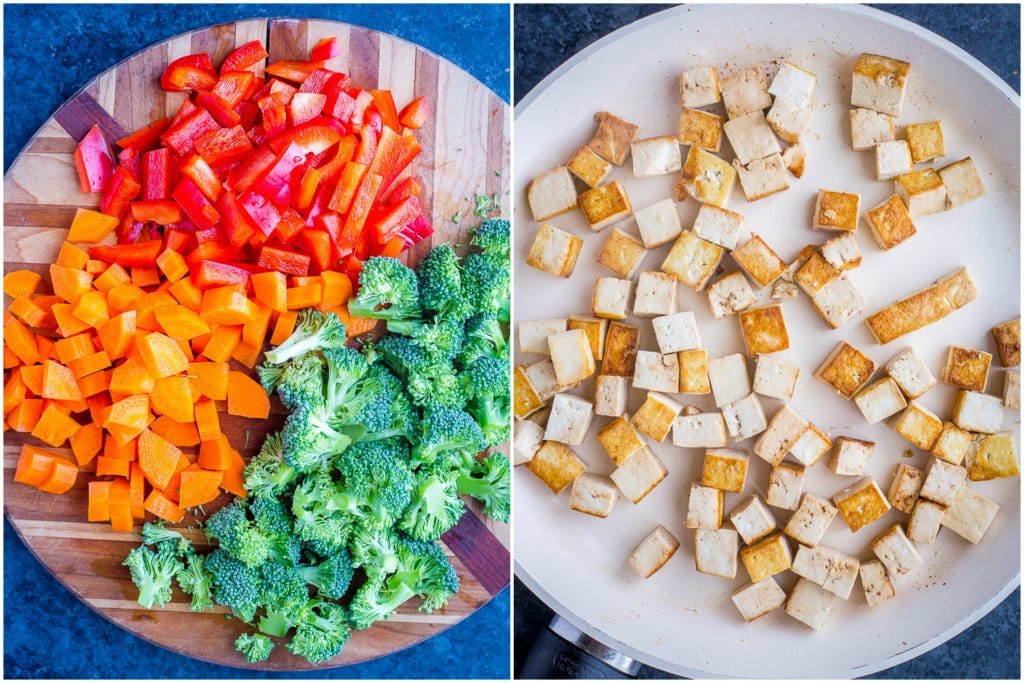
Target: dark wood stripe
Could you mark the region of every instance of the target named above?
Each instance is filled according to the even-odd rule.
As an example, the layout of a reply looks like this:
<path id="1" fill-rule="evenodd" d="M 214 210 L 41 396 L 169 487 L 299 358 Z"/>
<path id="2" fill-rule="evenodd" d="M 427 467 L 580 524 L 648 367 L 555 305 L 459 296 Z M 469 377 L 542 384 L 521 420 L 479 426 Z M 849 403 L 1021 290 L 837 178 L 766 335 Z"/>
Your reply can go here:
<path id="1" fill-rule="evenodd" d="M 219 65 L 228 54 L 236 47 L 235 36 L 236 23 L 225 23 L 200 31 L 193 32 L 190 37 L 192 53 L 208 53 L 215 65 Z"/>
<path id="2" fill-rule="evenodd" d="M 61 205 L 49 205 L 6 203 L 4 207 L 4 226 L 28 227 L 67 228 L 74 216 L 77 206 Z"/>
<path id="3" fill-rule="evenodd" d="M 112 144 L 118 139 L 126 135 L 124 128 L 86 92 L 82 91 L 68 101 L 55 113 L 54 117 L 73 139 L 80 141 L 88 132 L 91 127 L 98 124 L 108 143 Z"/>
<path id="4" fill-rule="evenodd" d="M 350 33 L 349 76 L 358 87 L 365 89 L 377 89 L 379 82 L 379 34 L 368 29 L 352 27 Z"/>
<path id="5" fill-rule="evenodd" d="M 308 48 L 306 44 L 306 22 L 290 19 L 272 19 L 270 23 L 268 34 L 268 63 L 281 60 L 305 60 L 308 56 Z"/>
<path id="6" fill-rule="evenodd" d="M 73 154 L 77 147 L 77 143 L 73 140 L 62 138 L 47 138 L 42 137 L 34 139 L 26 151 L 30 153 L 69 154 Z"/>
<path id="7" fill-rule="evenodd" d="M 467 510 L 458 525 L 443 535 L 442 540 L 479 583 L 492 596 L 504 589 L 509 584 L 510 566 L 510 553 L 471 510 Z"/>

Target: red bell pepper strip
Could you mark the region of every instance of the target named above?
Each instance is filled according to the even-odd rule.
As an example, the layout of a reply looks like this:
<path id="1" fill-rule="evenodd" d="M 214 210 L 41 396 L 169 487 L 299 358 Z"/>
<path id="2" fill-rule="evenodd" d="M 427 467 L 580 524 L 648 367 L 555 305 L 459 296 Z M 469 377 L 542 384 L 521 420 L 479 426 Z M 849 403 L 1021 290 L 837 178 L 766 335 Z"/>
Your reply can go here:
<path id="1" fill-rule="evenodd" d="M 97 259 L 109 264 L 116 264 L 126 267 L 136 267 L 141 268 L 154 267 L 162 248 L 162 240 L 148 240 L 134 244 L 102 245 L 94 246 L 89 249 L 90 258 Z"/>
<path id="2" fill-rule="evenodd" d="M 330 237 L 331 241 L 331 249 L 333 256 L 337 259 L 344 255 L 340 245 L 343 228 L 342 216 L 332 211 L 328 211 L 316 217 L 314 224 L 317 228 L 326 231 Z"/>
<path id="3" fill-rule="evenodd" d="M 328 69 L 316 69 L 301 84 L 298 92 L 303 93 L 325 93 L 341 81 L 344 75 Z"/>
<path id="4" fill-rule="evenodd" d="M 352 282 L 358 282 L 361 273 L 363 269 L 363 265 L 362 260 L 353 255 L 349 255 L 343 263 L 341 270 L 349 277 Z"/>
<path id="5" fill-rule="evenodd" d="M 421 215 L 404 228 L 400 235 L 410 246 L 412 246 L 424 240 L 432 235 L 434 231 L 433 226 L 425 216 Z"/>
<path id="6" fill-rule="evenodd" d="M 243 129 L 248 130 L 253 127 L 257 118 L 261 112 L 255 102 L 244 100 L 236 105 L 235 110 L 239 116 L 239 124 Z"/>
<path id="7" fill-rule="evenodd" d="M 172 227 L 164 230 L 164 243 L 163 241 L 164 250 L 171 250 L 182 254 L 187 251 L 192 242 L 194 236 L 191 231 L 176 227 Z"/>
<path id="8" fill-rule="evenodd" d="M 355 99 L 354 109 L 350 120 L 350 124 L 354 130 L 361 129 L 364 124 L 364 116 L 366 111 L 373 103 L 373 96 L 367 91 L 359 89 L 348 90 L 348 94 Z"/>
<path id="9" fill-rule="evenodd" d="M 309 228 L 301 232 L 296 241 L 301 242 L 312 263 L 307 263 L 307 268 L 312 264 L 312 271 L 318 273 L 330 269 L 333 253 L 332 241 L 329 234 L 325 230 Z"/>
<path id="10" fill-rule="evenodd" d="M 336 183 L 344 167 L 352 158 L 358 143 L 354 135 L 346 135 L 341 138 L 332 154 L 328 154 L 325 161 L 322 160 L 314 165 L 324 173 L 324 181 L 328 183 Z"/>
<path id="11" fill-rule="evenodd" d="M 265 69 L 266 73 L 279 78 L 293 82 L 300 83 L 306 79 L 314 70 L 325 67 L 324 61 L 310 61 L 282 60 L 267 65 Z"/>
<path id="12" fill-rule="evenodd" d="M 162 225 L 176 224 L 182 220 L 183 214 L 181 207 L 174 201 L 165 199 L 148 199 L 130 202 L 131 214 L 135 221 L 152 222 Z"/>
<path id="13" fill-rule="evenodd" d="M 303 154 L 311 153 L 319 154 L 336 144 L 345 133 L 344 127 L 335 120 L 325 117 L 318 117 L 310 121 L 286 131 L 270 140 L 269 145 L 278 153 L 283 152 L 293 141 L 301 147 Z"/>
<path id="14" fill-rule="evenodd" d="M 290 102 L 297 90 L 294 86 L 281 80 L 273 79 L 268 82 L 268 87 L 266 95 L 271 95 L 277 97 L 285 107 Z"/>
<path id="15" fill-rule="evenodd" d="M 306 226 L 305 222 L 299 214 L 292 208 L 286 208 L 281 215 L 281 219 L 276 226 L 272 235 L 279 241 L 286 244 L 290 242 L 297 234 L 301 233 Z"/>
<path id="16" fill-rule="evenodd" d="M 93 125 L 77 146 L 74 156 L 75 164 L 78 175 L 81 192 L 86 193 L 102 192 L 113 174 L 114 165 L 111 153 L 98 125 Z"/>
<path id="17" fill-rule="evenodd" d="M 354 248 L 364 226 L 375 199 L 383 184 L 383 178 L 378 174 L 366 173 L 351 203 L 339 243 L 339 248 L 343 251 Z"/>
<path id="18" fill-rule="evenodd" d="M 360 132 L 360 143 L 354 157 L 354 161 L 369 166 L 377 155 L 378 140 L 376 135 L 368 126 L 364 126 Z"/>
<path id="19" fill-rule="evenodd" d="M 137 197 L 141 190 L 141 186 L 126 168 L 118 167 L 111 177 L 101 197 L 100 206 L 101 212 L 109 215 L 121 217 L 128 208 L 128 202 Z"/>
<path id="20" fill-rule="evenodd" d="M 198 107 L 192 103 L 190 99 L 184 99 L 180 105 L 178 110 L 172 118 L 169 125 L 174 126 L 181 122 L 186 117 L 198 110 Z"/>
<path id="21" fill-rule="evenodd" d="M 278 98 L 272 95 L 268 95 L 258 100 L 257 104 L 262 117 L 262 124 L 264 132 L 268 137 L 272 137 L 284 132 L 287 124 L 287 117 L 285 107 Z"/>
<path id="22" fill-rule="evenodd" d="M 268 146 L 260 146 L 250 155 L 240 163 L 229 171 L 227 183 L 229 187 L 237 193 L 245 192 L 266 173 L 269 168 L 276 162 L 278 155 Z"/>
<path id="23" fill-rule="evenodd" d="M 342 214 L 348 213 L 352 202 L 366 172 L 367 165 L 353 161 L 345 164 L 332 197 L 328 206 L 332 210 Z"/>
<path id="24" fill-rule="evenodd" d="M 144 199 L 165 199 L 170 196 L 171 182 L 171 151 L 163 146 L 143 153 L 141 161 L 142 195 Z"/>
<path id="25" fill-rule="evenodd" d="M 195 54 L 183 57 L 173 61 L 167 66 L 161 77 L 161 86 L 166 91 L 209 90 L 215 86 L 217 77 L 210 58 L 208 54 Z"/>
<path id="26" fill-rule="evenodd" d="M 214 119 L 220 126 L 229 128 L 240 124 L 240 116 L 234 111 L 233 106 L 211 92 L 199 92 L 196 96 L 195 103 L 199 106 L 207 110 Z"/>
<path id="27" fill-rule="evenodd" d="M 364 131 L 369 130 L 373 137 L 378 141 L 384 127 L 384 123 L 377 107 L 374 105 L 368 108 L 364 114 L 363 119 L 363 126 L 361 130 L 361 134 L 368 134 Z"/>
<path id="28" fill-rule="evenodd" d="M 375 237 L 378 244 L 386 244 L 390 239 L 398 234 L 421 213 L 421 206 L 418 196 L 409 196 L 401 202 L 390 207 L 379 218 L 374 225 Z"/>
<path id="29" fill-rule="evenodd" d="M 293 142 L 278 158 L 274 165 L 267 171 L 259 181 L 252 186 L 253 191 L 280 205 L 286 206 L 291 204 L 292 186 L 300 182 L 302 170 L 307 160 L 300 147 Z"/>
<path id="30" fill-rule="evenodd" d="M 209 131 L 195 140 L 195 149 L 211 167 L 217 168 L 241 161 L 249 156 L 254 148 L 241 125 Z"/>
<path id="31" fill-rule="evenodd" d="M 356 100 L 341 88 L 336 88 L 328 94 L 328 98 L 324 110 L 325 114 L 343 123 L 349 122 L 353 115 L 356 105 Z"/>
<path id="32" fill-rule="evenodd" d="M 131 173 L 137 180 L 140 176 L 140 156 L 137 150 L 131 148 L 127 148 L 118 153 L 118 165 Z"/>
<path id="33" fill-rule="evenodd" d="M 291 126 L 297 126 L 308 122 L 314 119 L 320 115 L 326 103 L 327 97 L 325 94 L 297 92 L 292 98 L 288 106 L 288 114 Z"/>
<path id="34" fill-rule="evenodd" d="M 389 129 L 385 129 L 378 144 L 377 151 L 367 172 L 381 175 L 384 179 L 384 188 L 389 187 L 394 180 L 413 160 L 420 152 L 419 142 L 411 135 L 399 135 Z"/>
<path id="35" fill-rule="evenodd" d="M 337 37 L 329 37 L 320 40 L 310 51 L 309 56 L 309 60 L 325 61 L 341 55 L 342 51 L 342 47 L 340 42 Z"/>
<path id="36" fill-rule="evenodd" d="M 117 140 L 117 145 L 123 149 L 131 148 L 141 152 L 145 152 L 153 148 L 160 136 L 170 126 L 170 119 L 164 117 L 153 122 L 129 135 Z"/>
<path id="37" fill-rule="evenodd" d="M 231 262 L 243 257 L 243 250 L 239 247 L 235 247 L 219 241 L 203 241 L 197 247 L 187 254 L 185 258 L 191 270 L 195 270 L 204 262 Z"/>
<path id="38" fill-rule="evenodd" d="M 399 124 L 410 129 L 420 129 L 429 121 L 430 109 L 425 97 L 422 96 L 415 99 L 403 108 L 399 116 Z"/>
<path id="39" fill-rule="evenodd" d="M 218 131 L 222 128 L 205 109 L 196 107 L 194 111 L 172 125 L 161 135 L 160 139 L 164 146 L 168 147 L 181 156 L 187 154 L 194 150 L 197 140 L 202 136 L 211 132 Z"/>
<path id="40" fill-rule="evenodd" d="M 253 72 L 240 70 L 234 71 L 226 71 L 222 70 L 219 79 L 211 92 L 225 102 L 230 107 L 235 107 L 246 98 L 247 94 L 253 86 L 254 82 L 258 80 Z"/>
<path id="41" fill-rule="evenodd" d="M 258 230 L 256 225 L 232 192 L 223 192 L 216 204 L 221 217 L 220 227 L 225 239 L 230 245 L 239 247 L 247 243 Z"/>
<path id="42" fill-rule="evenodd" d="M 309 209 L 312 203 L 317 191 L 324 179 L 325 173 L 323 169 L 314 167 L 306 167 L 299 183 L 298 191 L 294 194 L 293 201 L 294 207 L 300 211 L 305 211 Z"/>
<path id="43" fill-rule="evenodd" d="M 205 289 L 233 285 L 247 285 L 250 277 L 249 271 L 238 265 L 206 260 L 189 270 L 194 284 L 200 289 Z"/>
<path id="44" fill-rule="evenodd" d="M 257 250 L 269 240 L 269 236 L 263 234 L 260 230 L 256 230 L 251 237 L 248 243 L 253 249 Z"/>
<path id="45" fill-rule="evenodd" d="M 303 276 L 308 274 L 311 260 L 310 256 L 294 250 L 265 244 L 260 249 L 256 263 L 257 267 L 265 271 L 276 271 L 290 275 Z M 304 231 L 303 235 L 312 231 Z"/>
<path id="46" fill-rule="evenodd" d="M 383 125 L 388 127 L 397 132 L 399 129 L 399 115 L 392 94 L 390 90 L 371 90 L 370 93 L 373 99 L 375 105 L 382 119 Z"/>
<path id="47" fill-rule="evenodd" d="M 244 70 L 266 59 L 268 54 L 262 43 L 258 40 L 254 40 L 237 48 L 228 55 L 221 65 L 221 72 L 222 76 L 226 72 Z"/>
<path id="48" fill-rule="evenodd" d="M 196 184 L 189 177 L 183 177 L 172 193 L 172 197 L 179 205 L 192 222 L 200 229 L 213 227 L 220 219 L 220 214 L 204 195 Z"/>
<path id="49" fill-rule="evenodd" d="M 134 220 L 130 212 L 126 212 L 115 230 L 117 244 L 135 244 L 141 237 L 145 224 Z"/>
<path id="50" fill-rule="evenodd" d="M 392 204 L 399 203 L 408 197 L 422 195 L 423 189 L 423 183 L 417 176 L 409 176 L 403 180 L 399 180 L 388 196 L 387 201 Z"/>
<path id="51" fill-rule="evenodd" d="M 223 185 L 214 170 L 208 165 L 204 159 L 197 154 L 193 154 L 181 164 L 179 169 L 182 175 L 192 180 L 198 188 L 208 200 L 215 201 L 219 198 L 223 190 Z"/>
<path id="52" fill-rule="evenodd" d="M 277 206 L 265 197 L 253 191 L 248 191 L 239 198 L 239 202 L 244 210 L 250 217 L 263 234 L 268 235 L 276 228 L 281 219 L 281 213 Z"/>

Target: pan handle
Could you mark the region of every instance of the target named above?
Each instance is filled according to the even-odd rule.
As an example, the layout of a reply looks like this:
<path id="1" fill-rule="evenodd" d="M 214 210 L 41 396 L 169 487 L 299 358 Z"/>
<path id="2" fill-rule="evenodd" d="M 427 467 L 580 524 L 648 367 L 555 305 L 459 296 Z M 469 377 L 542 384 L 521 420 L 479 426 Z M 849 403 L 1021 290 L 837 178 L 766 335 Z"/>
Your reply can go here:
<path id="1" fill-rule="evenodd" d="M 555 615 L 547 629 L 540 633 L 528 654 L 518 678 L 523 679 L 614 679 L 635 678 L 642 664 L 591 638 L 559 615 Z"/>

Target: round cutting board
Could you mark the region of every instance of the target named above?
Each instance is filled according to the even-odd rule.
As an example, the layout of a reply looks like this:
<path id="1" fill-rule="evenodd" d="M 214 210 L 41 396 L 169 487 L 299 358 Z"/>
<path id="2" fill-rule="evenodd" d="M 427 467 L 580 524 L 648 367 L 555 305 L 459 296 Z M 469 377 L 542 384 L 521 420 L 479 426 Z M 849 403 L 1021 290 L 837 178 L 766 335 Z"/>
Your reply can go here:
<path id="1" fill-rule="evenodd" d="M 101 74 L 57 110 L 22 151 L 5 177 L 4 228 L 5 272 L 25 268 L 47 274 L 77 207 L 97 207 L 100 196 L 80 194 L 72 157 L 77 143 L 94 124 L 99 124 L 109 143 L 178 108 L 185 94 L 162 92 L 158 79 L 167 62 L 190 53 L 208 52 L 217 64 L 236 47 L 257 38 L 265 43 L 270 60 L 305 59 L 310 48 L 323 38 L 336 35 L 343 43 L 342 55 L 328 62 L 328 68 L 348 73 L 361 88 L 392 90 L 399 108 L 420 94 L 427 97 L 434 115 L 418 135 L 423 150 L 415 163 L 436 230 L 432 242 L 464 242 L 471 220 L 454 223 L 448 219 L 458 213 L 471 216 L 474 193 L 499 194 L 503 216 L 508 214 L 508 107 L 493 92 L 453 64 L 424 49 L 393 36 L 342 23 L 321 20 L 253 19 L 215 26 L 183 34 L 150 47 Z M 127 630 L 151 642 L 205 661 L 232 666 L 246 666 L 232 642 L 247 627 L 223 613 L 191 613 L 187 596 L 176 590 L 173 601 L 160 610 L 143 610 L 135 601 L 136 591 L 121 560 L 141 537 L 110 531 L 109 525 L 85 522 L 87 474 L 67 495 L 55 496 L 12 482 L 16 459 L 27 436 L 6 431 L 4 441 L 5 512 L 20 538 L 51 573 L 90 607 Z M 508 526 L 491 521 L 470 501 L 470 509 L 442 541 L 461 579 L 461 588 L 444 609 L 431 614 L 419 613 L 415 604 L 407 604 L 388 621 L 354 633 L 341 655 L 321 666 L 339 666 L 382 656 L 419 642 L 461 621 L 509 583 Z M 275 412 L 265 424 L 220 413 L 222 429 L 246 458 L 256 453 L 264 435 L 283 424 L 283 410 L 275 398 Z M 253 667 L 271 670 L 304 670 L 312 665 L 278 645 L 269 660 Z M 427 241 L 408 254 L 413 264 L 430 249 Z M 216 505 L 231 500 L 225 493 Z"/>
<path id="2" fill-rule="evenodd" d="M 978 167 L 988 194 L 953 210 L 916 219 L 918 234 L 889 252 L 880 252 L 862 221 L 856 237 L 864 262 L 849 273 L 868 301 L 865 312 L 834 331 L 817 316 L 806 296 L 781 301 L 792 346 L 778 355 L 801 368 L 792 408 L 834 438 L 843 435 L 877 442 L 866 470 L 886 492 L 898 463 L 927 467 L 928 457 L 883 424 L 868 425 L 852 401 L 845 401 L 811 375 L 832 349 L 845 339 L 881 365 L 903 348 L 912 345 L 937 377 L 950 343 L 995 352 L 990 327 L 1020 315 L 1019 97 L 975 59 L 929 32 L 878 11 L 855 6 L 687 5 L 655 14 L 599 40 L 550 75 L 516 107 L 515 192 L 523 206 L 529 180 L 562 164 L 593 134 L 593 112 L 607 110 L 639 125 L 641 138 L 675 133 L 678 118 L 677 77 L 686 68 L 715 64 L 723 75 L 751 65 L 762 65 L 770 79 L 784 59 L 817 73 L 816 110 L 806 137 L 807 172 L 786 191 L 750 204 L 737 185 L 726 206 L 746 217 L 741 243 L 756 232 L 789 263 L 806 243 L 820 244 L 833 235 L 809 229 L 819 187 L 861 194 L 861 214 L 892 194 L 892 183 L 875 181 L 872 153 L 851 151 L 848 116 L 852 67 L 860 53 L 869 52 L 906 60 L 912 64 L 900 125 L 941 119 L 948 155 L 927 167 L 939 167 L 970 155 Z M 734 581 L 694 571 L 694 532 L 684 526 L 690 481 L 700 480 L 703 450 L 678 448 L 668 439 L 652 446 L 669 476 L 636 506 L 623 498 L 606 520 L 570 511 L 567 491 L 556 497 L 524 467 L 516 470 L 516 574 L 553 609 L 603 644 L 652 666 L 689 677 L 786 678 L 855 678 L 898 664 L 947 640 L 978 620 L 1020 584 L 1020 482 L 1018 477 L 967 484 L 1002 507 L 984 538 L 974 546 L 944 528 L 934 545 L 917 544 L 924 564 L 895 582 L 896 598 L 872 610 L 866 603 L 858 580 L 849 600 L 839 600 L 820 631 L 813 631 L 778 610 L 747 625 L 731 602 L 730 593 L 750 580 L 741 565 Z M 573 277 L 564 281 L 524 265 L 537 226 L 526 209 L 516 215 L 516 320 L 588 314 L 595 277 L 612 275 L 595 261 L 610 228 L 593 234 L 578 210 L 548 221 L 584 240 Z M 965 264 L 978 288 L 978 299 L 941 321 L 885 345 L 875 343 L 863 318 Z M 676 309 L 694 311 L 704 346 L 712 358 L 745 352 L 736 316 L 713 320 L 705 294 L 680 286 Z M 624 564 L 631 551 L 659 524 L 681 540 L 681 547 L 660 571 L 645 581 Z M 821 542 L 864 560 L 871 559 L 869 540 L 908 516 L 894 510 L 854 535 L 837 518 Z M 677 175 L 635 179 L 628 162 L 609 176 L 622 182 L 636 210 L 670 196 Z M 753 493 L 765 494 L 768 465 L 752 453 L 753 439 L 728 445 L 751 455 L 744 494 L 725 494 L 727 514 Z M 827 499 L 858 479 L 829 472 L 827 458 L 807 470 L 803 488 Z M 608 475 L 614 468 L 595 436 L 610 418 L 595 417 L 587 441 L 574 449 L 595 474 Z M 949 417 L 954 390 L 940 383 L 919 401 L 944 418 Z M 658 349 L 650 322 L 632 317 L 628 323 L 641 326 L 640 349 Z M 668 244 L 647 254 L 641 268 L 658 270 L 670 248 Z M 684 228 L 692 227 L 698 206 L 691 200 L 676 205 Z M 1005 370 L 993 363 L 986 391 L 1001 395 Z M 710 396 L 673 396 L 706 411 L 717 411 Z M 1003 426 L 1019 439 L 1019 413 L 1005 410 Z M 626 410 L 632 415 L 645 396 L 633 389 Z M 796 579 L 790 572 L 776 577 L 787 593 Z M 760 398 L 769 418 L 783 403 Z M 616 226 L 636 236 L 636 222 L 628 218 Z M 519 351 L 516 364 L 543 360 Z M 590 398 L 591 380 L 572 393 Z M 738 269 L 726 255 L 719 274 Z M 790 513 L 772 508 L 781 528 Z M 757 306 L 773 302 L 762 289 Z M 722 158 L 732 160 L 731 149 L 723 142 Z"/>

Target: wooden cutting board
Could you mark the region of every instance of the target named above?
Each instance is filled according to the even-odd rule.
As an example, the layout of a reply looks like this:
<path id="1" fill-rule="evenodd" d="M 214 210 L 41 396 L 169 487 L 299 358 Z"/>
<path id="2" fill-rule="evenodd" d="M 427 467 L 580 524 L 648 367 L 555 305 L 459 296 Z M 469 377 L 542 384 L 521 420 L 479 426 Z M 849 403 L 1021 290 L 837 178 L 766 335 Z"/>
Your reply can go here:
<path id="1" fill-rule="evenodd" d="M 99 197 L 80 193 L 72 159 L 77 142 L 97 122 L 109 143 L 159 117 L 173 115 L 185 95 L 160 91 L 158 79 L 168 61 L 195 52 L 209 52 L 216 64 L 236 47 L 257 38 L 264 41 L 271 60 L 306 58 L 309 49 L 324 37 L 337 36 L 345 49 L 327 67 L 348 73 L 361 88 L 392 90 L 399 109 L 419 94 L 427 97 L 434 115 L 418 135 L 423 151 L 414 165 L 422 178 L 435 229 L 434 242 L 464 242 L 471 219 L 455 224 L 449 219 L 458 213 L 471 216 L 474 193 L 499 194 L 503 215 L 508 215 L 509 108 L 493 92 L 451 63 L 422 48 L 389 35 L 342 23 L 319 20 L 255 19 L 210 27 L 175 37 L 148 48 L 98 76 L 62 106 L 25 147 L 5 177 L 4 222 L 5 271 L 27 268 L 44 274 L 55 257 L 77 207 L 97 207 Z M 112 532 L 107 524 L 85 522 L 87 474 L 67 495 L 55 496 L 12 482 L 20 446 L 32 437 L 4 432 L 5 512 L 21 539 L 52 574 L 95 611 L 134 634 L 169 649 L 210 662 L 233 666 L 246 665 L 232 644 L 244 625 L 219 613 L 192 613 L 186 596 L 176 590 L 174 600 L 161 610 L 143 611 L 134 600 L 137 593 L 121 560 L 140 539 L 137 535 Z M 418 613 L 415 604 L 406 605 L 388 621 L 355 633 L 340 656 L 322 666 L 337 666 L 375 658 L 415 644 L 461 621 L 509 584 L 508 526 L 488 520 L 472 502 L 469 510 L 443 540 L 461 579 L 461 589 L 444 610 L 429 614 Z M 275 398 L 275 414 L 265 423 L 221 414 L 221 425 L 233 445 L 249 457 L 257 451 L 265 433 L 279 428 L 284 418 Z M 269 660 L 255 667 L 272 670 L 300 670 L 312 667 L 279 644 Z M 416 261 L 430 248 L 426 242 L 413 250 L 409 260 Z"/>

